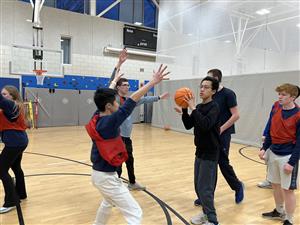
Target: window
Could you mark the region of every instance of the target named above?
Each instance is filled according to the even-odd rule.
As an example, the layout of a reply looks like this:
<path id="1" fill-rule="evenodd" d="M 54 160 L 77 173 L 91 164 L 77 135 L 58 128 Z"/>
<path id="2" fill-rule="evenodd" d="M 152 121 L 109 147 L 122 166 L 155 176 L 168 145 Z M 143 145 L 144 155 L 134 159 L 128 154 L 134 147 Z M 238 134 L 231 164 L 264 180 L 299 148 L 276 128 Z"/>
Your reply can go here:
<path id="1" fill-rule="evenodd" d="M 61 49 L 63 52 L 63 64 L 71 64 L 71 38 L 69 37 L 61 37 Z"/>

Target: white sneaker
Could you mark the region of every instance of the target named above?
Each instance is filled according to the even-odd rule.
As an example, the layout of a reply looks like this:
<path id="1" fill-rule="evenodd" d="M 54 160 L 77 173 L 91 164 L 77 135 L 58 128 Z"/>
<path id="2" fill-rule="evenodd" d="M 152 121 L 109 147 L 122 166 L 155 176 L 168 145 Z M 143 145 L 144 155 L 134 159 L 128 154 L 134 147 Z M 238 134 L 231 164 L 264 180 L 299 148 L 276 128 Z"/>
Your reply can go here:
<path id="1" fill-rule="evenodd" d="M 272 185 L 271 184 L 268 180 L 264 180 L 264 181 L 258 183 L 257 185 L 259 188 L 268 189 L 272 189 Z"/>
<path id="2" fill-rule="evenodd" d="M 191 218 L 190 222 L 195 225 L 202 225 L 204 223 L 208 222 L 206 214 L 202 213 L 199 214 Z"/>
<path id="3" fill-rule="evenodd" d="M 13 207 L 1 207 L 0 210 L 0 214 L 6 213 L 16 208 L 16 206 L 11 206 Z"/>
<path id="4" fill-rule="evenodd" d="M 141 185 L 140 184 L 136 182 L 136 183 L 133 184 L 129 183 L 128 185 L 128 189 L 132 191 L 133 190 L 143 191 L 146 190 L 146 187 Z"/>

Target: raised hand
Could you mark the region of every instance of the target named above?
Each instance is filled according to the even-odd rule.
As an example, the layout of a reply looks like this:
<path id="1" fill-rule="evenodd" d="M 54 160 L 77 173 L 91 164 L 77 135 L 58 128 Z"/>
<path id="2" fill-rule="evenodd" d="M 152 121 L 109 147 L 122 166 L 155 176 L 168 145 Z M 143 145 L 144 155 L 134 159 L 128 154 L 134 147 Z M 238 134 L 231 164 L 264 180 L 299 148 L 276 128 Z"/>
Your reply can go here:
<path id="1" fill-rule="evenodd" d="M 127 50 L 125 47 L 120 53 L 119 56 L 119 62 L 118 63 L 119 67 L 126 61 L 128 57 Z"/>
<path id="2" fill-rule="evenodd" d="M 170 96 L 171 95 L 167 92 L 164 93 L 159 96 L 161 100 L 162 99 L 168 99 Z"/>
<path id="3" fill-rule="evenodd" d="M 165 71 L 167 68 L 167 66 L 163 66 L 163 64 L 161 64 L 158 70 L 159 71 L 153 71 L 153 77 L 152 82 L 155 84 L 157 84 L 161 82 L 162 80 L 167 79 L 166 76 L 171 72 L 165 72 Z"/>

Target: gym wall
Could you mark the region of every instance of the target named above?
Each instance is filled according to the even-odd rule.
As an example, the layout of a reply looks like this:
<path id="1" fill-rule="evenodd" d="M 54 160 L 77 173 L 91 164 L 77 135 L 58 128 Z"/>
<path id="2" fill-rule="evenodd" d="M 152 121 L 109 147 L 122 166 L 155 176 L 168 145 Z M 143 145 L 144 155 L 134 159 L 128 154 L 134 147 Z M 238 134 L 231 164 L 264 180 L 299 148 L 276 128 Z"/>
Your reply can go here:
<path id="1" fill-rule="evenodd" d="M 275 88 L 282 83 L 292 83 L 300 86 L 300 71 L 292 71 L 290 72 L 264 73 L 260 74 L 252 74 L 232 76 L 225 76 L 222 83 L 224 86 L 234 90 L 237 96 L 238 106 L 240 117 L 236 124 L 236 134 L 232 136 L 234 142 L 253 145 L 260 146 L 261 138 L 265 126 L 272 106 L 275 101 L 277 101 L 277 93 L 275 92 Z M 175 104 L 173 98 L 171 101 L 163 101 L 158 104 L 153 104 L 153 110 L 152 125 L 158 127 L 163 127 L 166 125 L 170 125 L 171 129 L 182 132 L 192 133 L 192 130 L 189 131 L 185 130 L 181 120 L 181 116 L 174 111 Z M 199 90 L 199 86 L 201 79 L 191 79 L 187 80 L 165 81 L 156 88 L 156 95 L 168 91 L 169 91 L 173 97 L 176 90 L 181 87 L 188 87 L 193 90 L 196 97 L 196 101 L 200 103 Z M 299 99 L 297 101 L 299 104 Z"/>

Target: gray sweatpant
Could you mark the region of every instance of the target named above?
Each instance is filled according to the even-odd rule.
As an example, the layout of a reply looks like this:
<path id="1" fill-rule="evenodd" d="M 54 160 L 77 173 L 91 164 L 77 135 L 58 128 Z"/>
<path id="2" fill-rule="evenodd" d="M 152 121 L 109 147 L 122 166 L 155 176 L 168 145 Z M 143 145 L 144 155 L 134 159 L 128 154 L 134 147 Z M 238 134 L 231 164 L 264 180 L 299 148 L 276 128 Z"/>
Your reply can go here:
<path id="1" fill-rule="evenodd" d="M 218 163 L 217 161 L 205 160 L 195 157 L 194 170 L 194 180 L 195 190 L 197 195 L 201 202 L 203 210 L 203 213 L 207 215 L 208 221 L 214 223 L 218 223 L 216 212 L 214 205 L 214 194 L 216 185 L 217 173 Z"/>

